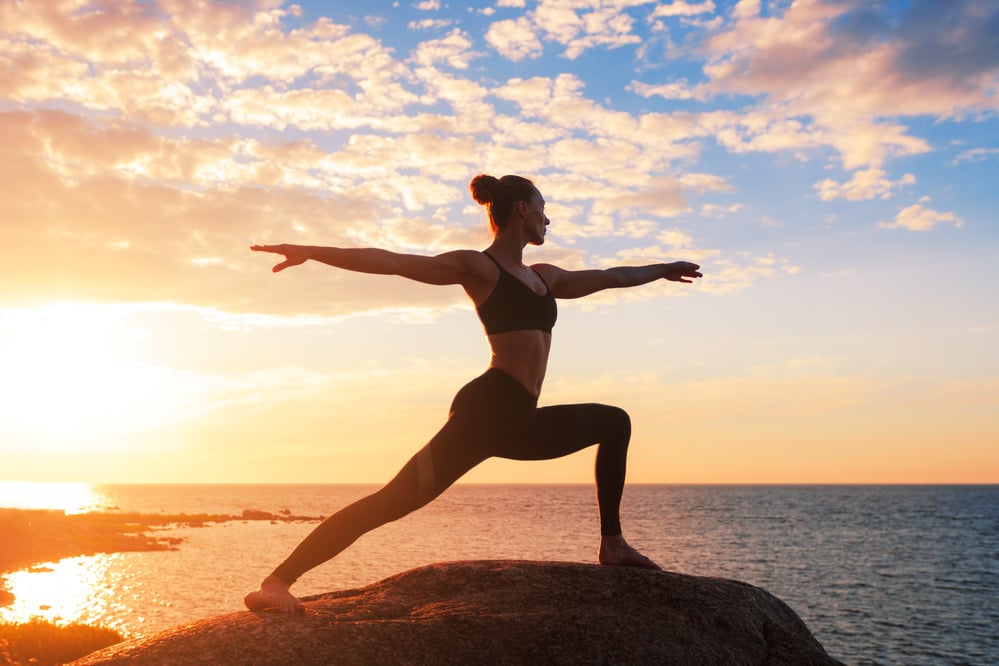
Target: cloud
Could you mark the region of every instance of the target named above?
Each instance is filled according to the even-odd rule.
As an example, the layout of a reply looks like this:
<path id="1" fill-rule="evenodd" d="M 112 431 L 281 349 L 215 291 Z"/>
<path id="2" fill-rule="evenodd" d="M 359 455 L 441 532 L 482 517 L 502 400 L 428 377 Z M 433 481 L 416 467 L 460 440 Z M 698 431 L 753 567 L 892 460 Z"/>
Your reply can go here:
<path id="1" fill-rule="evenodd" d="M 851 201 L 865 200 L 877 198 L 886 199 L 892 197 L 892 190 L 898 187 L 913 185 L 916 181 L 916 177 L 912 174 L 905 174 L 900 179 L 893 181 L 885 177 L 886 173 L 882 169 L 872 168 L 855 172 L 850 180 L 844 183 L 840 183 L 829 179 L 825 179 L 813 185 L 822 201 L 828 201 L 841 198 Z"/>
<path id="2" fill-rule="evenodd" d="M 493 23 L 489 28 L 485 36 L 486 41 L 503 56 L 516 62 L 528 58 L 537 58 L 543 51 L 543 45 L 534 32 L 531 22 L 524 17 L 514 20 L 503 20 Z"/>
<path id="3" fill-rule="evenodd" d="M 699 193 L 710 192 L 731 192 L 733 188 L 725 179 L 713 174 L 692 172 L 683 174 L 678 180 L 685 189 L 695 191 Z"/>
<path id="4" fill-rule="evenodd" d="M 511 79 L 492 91 L 497 98 L 514 102 L 519 108 L 522 117 L 577 136 L 584 131 L 589 137 L 577 139 L 592 142 L 596 149 L 614 145 L 618 149 L 601 159 L 603 175 L 617 183 L 629 185 L 635 175 L 660 172 L 674 160 L 685 159 L 695 155 L 699 146 L 690 139 L 711 130 L 697 126 L 696 119 L 684 114 L 675 115 L 651 113 L 637 116 L 598 104 L 584 95 L 584 82 L 574 74 L 561 74 L 553 78 Z M 629 161 L 615 162 L 607 159 L 626 154 Z M 595 170 L 601 166 L 590 161 L 588 169 Z M 624 144 L 631 145 L 625 153 Z"/>
<path id="5" fill-rule="evenodd" d="M 407 27 L 411 30 L 433 30 L 442 29 L 452 25 L 453 21 L 445 19 L 423 19 L 418 21 L 411 21 Z"/>
<path id="6" fill-rule="evenodd" d="M 407 72 L 376 39 L 349 33 L 349 28 L 323 18 L 300 29 L 285 31 L 282 21 L 293 12 L 277 9 L 253 10 L 245 6 L 208 4 L 202 11 L 172 11 L 170 2 L 161 13 L 154 5 L 122 3 L 112 10 L 100 11 L 86 7 L 71 15 L 42 11 L 39 3 L 33 3 L 18 11 L 1 14 L 9 47 L 1 55 L 19 74 L 0 83 L 0 89 L 6 97 L 28 101 L 55 100 L 158 125 L 201 126 L 218 122 L 218 113 L 234 89 L 253 77 L 282 90 L 292 81 L 350 81 L 361 90 L 361 102 L 377 103 L 399 95 L 400 86 L 392 82 L 406 78 Z"/>
<path id="7" fill-rule="evenodd" d="M 973 1 L 948 3 L 917 2 L 895 25 L 888 18 L 884 7 L 800 0 L 783 9 L 763 14 L 759 2 L 740 2 L 734 9 L 727 24 L 705 40 L 704 47 L 710 58 L 703 70 L 708 80 L 696 89 L 716 95 L 743 95 L 756 99 L 747 112 L 768 117 L 770 121 L 747 133 L 743 123 L 733 122 L 733 131 L 724 145 L 734 150 L 796 150 L 828 145 L 840 152 L 845 168 L 878 167 L 889 157 L 915 154 L 929 150 L 925 141 L 909 134 L 909 129 L 889 119 L 925 115 L 944 118 L 982 110 L 999 110 L 995 84 L 999 61 L 989 28 L 999 20 L 999 8 Z M 932 45 L 943 46 L 942 64 L 924 69 L 912 64 L 932 58 Z"/>
<path id="8" fill-rule="evenodd" d="M 631 91 L 645 98 L 658 97 L 671 100 L 703 100 L 706 96 L 705 92 L 697 87 L 690 87 L 685 79 L 674 83 L 662 84 L 649 84 L 634 80 L 627 88 Z"/>
<path id="9" fill-rule="evenodd" d="M 963 151 L 952 161 L 952 165 L 956 165 L 962 162 L 980 162 L 995 156 L 999 156 L 999 148 L 975 148 Z"/>
<path id="10" fill-rule="evenodd" d="M 936 225 L 944 223 L 951 224 L 958 228 L 963 226 L 963 222 L 951 212 L 939 212 L 923 206 L 920 202 L 901 210 L 892 222 L 880 222 L 879 227 L 889 229 L 906 229 L 910 231 L 928 231 L 933 229 Z"/>
<path id="11" fill-rule="evenodd" d="M 564 41 L 560 37 L 556 37 L 557 41 L 565 43 L 566 47 L 563 55 L 570 60 L 578 57 L 586 50 L 598 47 L 614 48 L 641 43 L 641 38 L 632 32 L 634 20 L 614 7 L 596 9 L 581 16 L 581 30 L 583 34 L 579 36 L 570 28 L 573 35 Z M 546 16 L 540 6 L 537 13 L 539 26 L 551 34 L 560 35 L 563 31 L 563 25 L 552 26 L 542 21 L 542 17 Z M 574 27 L 578 24 L 574 21 L 570 24 Z"/>
<path id="12" fill-rule="evenodd" d="M 889 155 L 916 154 L 928 151 L 930 147 L 924 140 L 907 135 L 904 127 L 887 123 L 839 121 L 835 126 L 806 114 L 798 115 L 791 105 L 772 106 L 762 105 L 740 112 L 721 110 L 697 114 L 696 121 L 702 126 L 704 135 L 713 136 L 718 144 L 734 153 L 763 152 L 787 152 L 804 161 L 824 148 L 833 148 L 838 152 L 845 168 L 856 169 L 871 164 L 881 164 Z"/>
<path id="13" fill-rule="evenodd" d="M 744 205 L 740 203 L 736 203 L 728 206 L 724 206 L 716 204 L 706 204 L 702 205 L 700 211 L 701 215 L 708 217 L 719 218 L 739 212 Z"/>
<path id="14" fill-rule="evenodd" d="M 487 34 L 487 39 L 502 55 L 515 61 L 519 61 L 526 57 L 536 57 L 541 54 L 542 46 L 539 40 L 542 36 L 564 47 L 562 56 L 573 61 L 587 50 L 599 48 L 616 49 L 624 46 L 641 44 L 642 38 L 633 31 L 635 20 L 626 10 L 629 6 L 654 4 L 651 0 L 632 2 L 595 2 L 588 5 L 557 0 L 540 0 L 534 9 L 515 20 L 507 19 L 493 23 Z M 503 2 L 499 7 L 524 7 L 524 2 Z"/>
<path id="15" fill-rule="evenodd" d="M 689 16 L 714 11 L 714 5 L 709 1 L 700 5 L 689 5 L 683 2 L 661 7 L 651 0 L 601 1 L 580 4 L 558 0 L 540 0 L 534 9 L 516 19 L 505 19 L 492 24 L 485 38 L 505 57 L 518 62 L 526 58 L 535 58 L 541 55 L 543 48 L 542 39 L 564 46 L 562 56 L 572 61 L 590 49 L 614 49 L 642 43 L 642 38 L 634 32 L 635 19 L 628 10 L 634 7 L 654 6 L 652 11 L 644 13 L 649 20 L 669 16 Z M 527 4 L 519 0 L 510 0 L 496 5 L 505 8 L 522 8 Z"/>
<path id="16" fill-rule="evenodd" d="M 443 38 L 421 42 L 413 52 L 412 61 L 427 68 L 441 62 L 453 68 L 461 70 L 467 70 L 470 60 L 481 55 L 472 51 L 472 43 L 466 34 L 456 28 Z"/>
<path id="17" fill-rule="evenodd" d="M 704 0 L 703 2 L 691 4 L 683 0 L 673 0 L 673 2 L 660 4 L 656 6 L 649 15 L 650 19 L 656 18 L 682 16 L 694 16 L 707 13 L 713 13 L 716 9 L 713 0 Z"/>

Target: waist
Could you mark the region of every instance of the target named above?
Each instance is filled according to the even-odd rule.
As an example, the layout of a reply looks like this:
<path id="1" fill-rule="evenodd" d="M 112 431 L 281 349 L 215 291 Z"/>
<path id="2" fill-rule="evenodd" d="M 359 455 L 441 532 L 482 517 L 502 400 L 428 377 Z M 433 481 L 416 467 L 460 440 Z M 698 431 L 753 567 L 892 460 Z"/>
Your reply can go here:
<path id="1" fill-rule="evenodd" d="M 490 335 L 489 340 L 492 351 L 490 367 L 500 370 L 516 380 L 529 392 L 536 397 L 540 394 L 546 372 L 551 343 L 551 335 L 538 330 L 529 330 Z"/>

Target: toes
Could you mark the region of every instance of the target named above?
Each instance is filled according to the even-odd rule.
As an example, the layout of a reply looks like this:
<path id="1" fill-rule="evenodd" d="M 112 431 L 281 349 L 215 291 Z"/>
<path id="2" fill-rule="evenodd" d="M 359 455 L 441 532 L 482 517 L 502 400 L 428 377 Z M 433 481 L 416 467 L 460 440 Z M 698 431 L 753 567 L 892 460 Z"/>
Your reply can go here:
<path id="1" fill-rule="evenodd" d="M 250 592 L 244 598 L 244 603 L 247 608 L 252 611 L 260 610 L 263 606 L 263 601 L 257 592 Z"/>
<path id="2" fill-rule="evenodd" d="M 244 597 L 244 603 L 248 609 L 252 611 L 275 610 L 283 612 L 304 612 L 304 605 L 296 598 L 292 595 L 275 595 L 260 591 L 255 591 L 248 594 Z"/>

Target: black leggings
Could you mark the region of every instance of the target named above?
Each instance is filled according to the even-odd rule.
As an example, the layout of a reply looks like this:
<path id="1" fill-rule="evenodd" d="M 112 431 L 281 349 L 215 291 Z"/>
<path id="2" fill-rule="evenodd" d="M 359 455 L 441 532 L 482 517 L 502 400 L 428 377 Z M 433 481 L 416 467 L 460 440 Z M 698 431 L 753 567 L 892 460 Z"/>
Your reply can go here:
<path id="1" fill-rule="evenodd" d="M 631 430 L 629 415 L 620 408 L 598 404 L 563 405 L 537 408 L 537 400 L 517 380 L 500 370 L 492 368 L 463 387 L 455 397 L 446 424 L 384 487 L 333 514 L 314 529 L 272 574 L 290 584 L 305 572 L 334 557 L 365 533 L 379 526 L 402 517 L 430 502 L 468 471 L 487 458 L 498 457 L 519 460 L 540 460 L 558 458 L 598 443 L 595 468 L 596 485 L 602 535 L 620 535 L 619 506 L 624 486 L 627 451 Z"/>

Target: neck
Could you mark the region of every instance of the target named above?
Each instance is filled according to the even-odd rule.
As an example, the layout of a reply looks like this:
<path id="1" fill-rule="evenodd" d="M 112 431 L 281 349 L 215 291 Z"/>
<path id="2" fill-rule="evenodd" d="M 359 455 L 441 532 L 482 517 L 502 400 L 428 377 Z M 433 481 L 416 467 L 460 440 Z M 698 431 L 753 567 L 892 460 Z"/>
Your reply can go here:
<path id="1" fill-rule="evenodd" d="M 497 234 L 492 243 L 487 249 L 492 255 L 506 260 L 517 265 L 522 264 L 523 260 L 523 253 L 526 243 L 521 239 L 519 234 L 512 230 L 504 230 Z"/>

